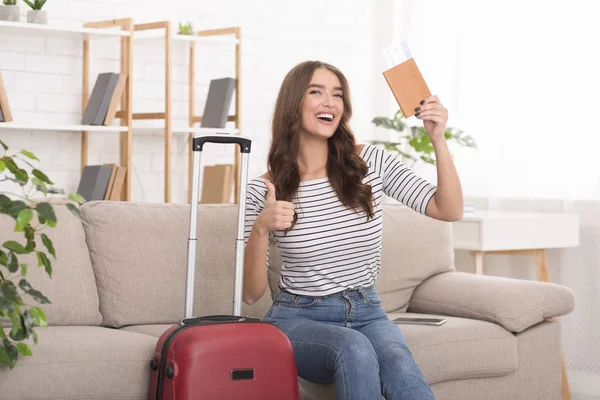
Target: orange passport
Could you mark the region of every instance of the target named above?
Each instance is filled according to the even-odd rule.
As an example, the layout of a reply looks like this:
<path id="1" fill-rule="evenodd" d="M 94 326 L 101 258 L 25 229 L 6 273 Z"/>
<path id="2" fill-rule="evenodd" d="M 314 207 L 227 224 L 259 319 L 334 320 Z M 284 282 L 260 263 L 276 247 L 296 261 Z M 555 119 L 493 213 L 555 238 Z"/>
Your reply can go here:
<path id="1" fill-rule="evenodd" d="M 404 115 L 407 118 L 415 114 L 415 108 L 420 107 L 420 102 L 431 95 L 430 91 L 414 60 L 407 49 L 404 53 L 411 57 L 383 72 L 384 77 Z"/>

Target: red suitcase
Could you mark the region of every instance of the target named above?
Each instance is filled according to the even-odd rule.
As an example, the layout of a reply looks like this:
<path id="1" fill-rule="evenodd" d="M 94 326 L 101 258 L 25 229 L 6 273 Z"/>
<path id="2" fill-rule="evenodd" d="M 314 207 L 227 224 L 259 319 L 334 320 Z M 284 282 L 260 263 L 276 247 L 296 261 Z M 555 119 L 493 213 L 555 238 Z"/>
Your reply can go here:
<path id="1" fill-rule="evenodd" d="M 188 247 L 185 318 L 162 334 L 157 344 L 154 357 L 150 363 L 151 373 L 149 392 L 149 400 L 237 400 L 263 400 L 267 399 L 288 400 L 299 399 L 297 372 L 291 343 L 282 331 L 274 325 L 255 319 L 241 316 L 241 303 L 243 280 L 245 197 L 251 140 L 238 135 L 212 134 L 193 137 L 193 180 Z M 203 145 L 209 143 L 234 143 L 239 145 L 242 156 L 242 165 L 240 177 L 240 195 L 236 247 L 233 316 L 209 316 L 196 318 L 192 316 L 196 251 L 196 232 L 199 170 Z"/>

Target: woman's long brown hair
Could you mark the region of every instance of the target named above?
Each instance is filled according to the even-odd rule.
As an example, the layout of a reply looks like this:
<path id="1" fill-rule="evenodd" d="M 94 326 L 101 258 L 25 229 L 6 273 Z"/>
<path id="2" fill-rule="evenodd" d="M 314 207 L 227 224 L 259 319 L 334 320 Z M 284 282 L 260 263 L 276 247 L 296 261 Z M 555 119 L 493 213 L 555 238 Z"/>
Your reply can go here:
<path id="1" fill-rule="evenodd" d="M 277 199 L 292 202 L 297 193 L 300 182 L 298 161 L 303 100 L 315 70 L 319 68 L 324 68 L 336 74 L 340 81 L 344 97 L 344 110 L 339 125 L 334 134 L 328 141 L 328 149 L 327 174 L 330 182 L 341 202 L 346 206 L 365 211 L 368 218 L 373 218 L 373 199 L 371 185 L 361 183 L 368 171 L 368 167 L 363 159 L 357 154 L 354 135 L 349 125 L 352 112 L 349 89 L 347 80 L 340 70 L 331 65 L 318 61 L 308 61 L 299 64 L 290 71 L 283 80 L 275 106 L 272 127 L 272 141 L 268 157 L 268 167 L 271 180 L 275 187 Z M 295 214 L 292 227 L 297 221 L 297 214 Z"/>

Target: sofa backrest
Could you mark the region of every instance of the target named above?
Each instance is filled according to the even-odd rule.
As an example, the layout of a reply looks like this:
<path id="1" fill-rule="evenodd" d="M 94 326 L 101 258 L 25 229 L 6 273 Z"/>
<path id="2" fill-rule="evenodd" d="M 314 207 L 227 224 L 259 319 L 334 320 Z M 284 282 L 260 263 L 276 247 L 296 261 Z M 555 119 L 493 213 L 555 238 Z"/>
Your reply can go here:
<path id="1" fill-rule="evenodd" d="M 56 228 L 46 228 L 42 231 L 52 240 L 57 258 L 53 258 L 45 249 L 39 236 L 36 239 L 38 246 L 45 250 L 52 263 L 53 272 L 50 278 L 43 269 L 39 267 L 36 253 L 25 256 L 19 256 L 20 263 L 28 263 L 26 278 L 33 288 L 39 291 L 51 300 L 51 304 L 39 304 L 29 296 L 25 295 L 23 300 L 28 304 L 40 306 L 46 314 L 49 325 L 101 325 L 102 317 L 99 310 L 99 301 L 94 274 L 86 243 L 85 236 L 81 221 L 67 210 L 63 201 L 62 205 L 54 205 L 57 222 Z M 1 213 L 0 218 L 0 244 L 10 239 L 25 244 L 23 233 L 17 233 L 13 232 L 15 224 L 13 219 Z"/>
<path id="2" fill-rule="evenodd" d="M 405 312 L 414 289 L 426 279 L 436 274 L 454 270 L 454 256 L 451 224 L 424 216 L 401 204 L 383 203 L 383 233 L 382 268 L 376 284 L 376 288 L 381 299 L 386 312 Z M 270 254 L 269 285 L 274 296 L 279 291 L 278 284 L 282 261 L 275 244 L 271 242 Z"/>
<path id="3" fill-rule="evenodd" d="M 86 203 L 82 207 L 87 243 L 97 281 L 103 325 L 114 327 L 142 324 L 177 323 L 184 315 L 186 270 L 187 266 L 187 241 L 189 234 L 189 205 L 99 201 Z M 196 316 L 232 313 L 234 263 L 237 205 L 200 205 L 198 211 L 197 253 L 194 312 Z M 252 306 L 243 305 L 243 314 L 248 316 L 263 317 L 271 303 L 270 292 Z"/>

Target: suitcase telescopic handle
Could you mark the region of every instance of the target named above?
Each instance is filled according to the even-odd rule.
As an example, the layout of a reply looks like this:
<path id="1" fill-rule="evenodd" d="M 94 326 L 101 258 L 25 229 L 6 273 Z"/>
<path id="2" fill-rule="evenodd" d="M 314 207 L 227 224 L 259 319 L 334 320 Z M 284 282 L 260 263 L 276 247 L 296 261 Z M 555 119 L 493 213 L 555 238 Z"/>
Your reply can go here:
<path id="1" fill-rule="evenodd" d="M 213 134 L 211 135 L 207 135 L 197 136 L 193 138 L 193 151 L 202 151 L 204 143 L 211 143 L 234 144 L 239 144 L 241 153 L 250 153 L 251 147 L 251 140 L 245 137 L 237 135 L 221 134 Z"/>
<path id="2" fill-rule="evenodd" d="M 199 182 L 202 150 L 205 143 L 238 144 L 241 155 L 241 165 L 239 179 L 239 196 L 237 230 L 235 246 L 235 264 L 234 281 L 233 316 L 241 316 L 242 302 L 243 278 L 244 249 L 245 245 L 244 230 L 246 199 L 246 188 L 248 179 L 249 161 L 251 146 L 251 139 L 240 135 L 218 134 L 196 135 L 192 142 L 193 161 L 192 170 L 192 180 L 188 248 L 184 319 L 189 319 L 193 317 L 194 290 L 197 240 L 197 215 L 199 200 Z"/>

